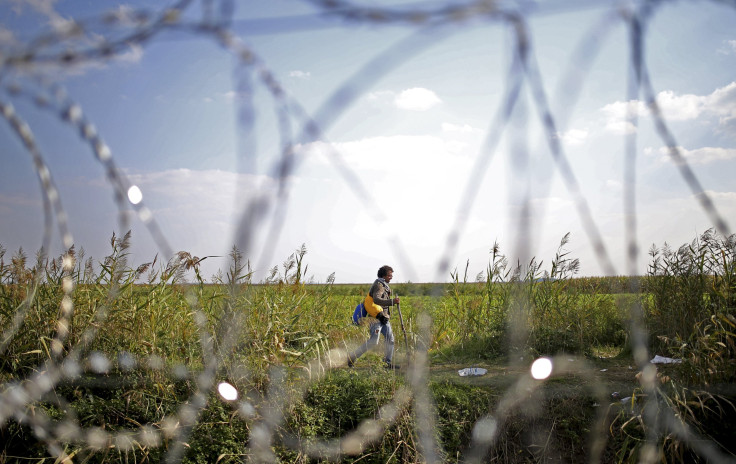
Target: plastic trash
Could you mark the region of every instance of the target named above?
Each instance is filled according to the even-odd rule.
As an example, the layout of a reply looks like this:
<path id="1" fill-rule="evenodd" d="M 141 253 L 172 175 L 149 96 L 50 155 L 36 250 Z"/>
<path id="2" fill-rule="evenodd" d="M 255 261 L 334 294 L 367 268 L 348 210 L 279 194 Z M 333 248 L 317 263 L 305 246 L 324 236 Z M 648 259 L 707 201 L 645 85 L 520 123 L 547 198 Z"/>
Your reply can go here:
<path id="1" fill-rule="evenodd" d="M 632 399 L 631 395 L 624 398 L 621 398 L 621 396 L 619 392 L 612 392 L 611 397 L 615 400 L 616 400 L 625 405 L 628 403 L 631 403 Z"/>
<path id="2" fill-rule="evenodd" d="M 471 368 L 465 368 L 458 371 L 459 376 L 481 376 L 486 374 L 487 370 L 483 368 L 479 368 L 473 367 Z"/>
<path id="3" fill-rule="evenodd" d="M 655 355 L 655 356 L 650 362 L 650 363 L 655 364 L 675 364 L 680 363 L 683 361 L 680 359 L 674 359 L 672 358 Z"/>
<path id="4" fill-rule="evenodd" d="M 641 410 L 641 407 L 636 400 L 641 399 L 641 395 L 636 398 L 629 396 L 622 398 L 620 392 L 614 392 L 611 396 L 613 400 L 617 401 L 622 406 L 623 410 L 632 415 L 640 414 Z"/>

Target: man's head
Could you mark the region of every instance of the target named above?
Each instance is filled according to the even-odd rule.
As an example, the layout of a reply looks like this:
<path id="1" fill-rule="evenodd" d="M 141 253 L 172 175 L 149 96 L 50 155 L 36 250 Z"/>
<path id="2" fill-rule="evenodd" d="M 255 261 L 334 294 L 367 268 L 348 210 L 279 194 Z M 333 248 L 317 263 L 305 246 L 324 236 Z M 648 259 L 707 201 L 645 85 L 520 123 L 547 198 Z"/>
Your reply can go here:
<path id="1" fill-rule="evenodd" d="M 388 282 L 391 280 L 393 274 L 393 270 L 390 266 L 386 265 L 383 266 L 378 269 L 377 277 L 382 278 Z"/>

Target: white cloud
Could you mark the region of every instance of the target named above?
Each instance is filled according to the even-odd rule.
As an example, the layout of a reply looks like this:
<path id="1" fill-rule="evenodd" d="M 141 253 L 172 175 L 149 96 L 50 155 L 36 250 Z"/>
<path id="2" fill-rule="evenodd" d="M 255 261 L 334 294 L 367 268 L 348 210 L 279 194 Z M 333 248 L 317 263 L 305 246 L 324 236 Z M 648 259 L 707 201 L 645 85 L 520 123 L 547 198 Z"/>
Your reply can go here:
<path id="1" fill-rule="evenodd" d="M 482 130 L 471 126 L 468 124 L 464 124 L 460 125 L 449 123 L 442 123 L 441 127 L 443 132 L 450 133 L 482 133 Z"/>
<path id="2" fill-rule="evenodd" d="M 729 131 L 736 134 L 736 82 L 732 82 L 727 86 L 717 89 L 707 97 L 707 108 L 713 113 L 719 117 L 719 126 L 722 131 Z"/>
<path id="3" fill-rule="evenodd" d="M 29 197 L 25 195 L 21 194 L 6 194 L 0 193 L 0 207 L 7 208 L 13 208 L 18 207 L 22 208 L 31 207 L 37 207 L 42 205 L 40 198 L 35 197 Z"/>
<path id="4" fill-rule="evenodd" d="M 221 95 L 226 98 L 228 100 L 235 101 L 239 101 L 247 99 L 249 95 L 245 92 L 243 92 L 231 90 Z"/>
<path id="5" fill-rule="evenodd" d="M 624 135 L 631 134 L 636 132 L 636 126 L 632 122 L 623 120 L 608 120 L 605 125 L 605 130 L 614 134 L 620 135 Z"/>
<path id="6" fill-rule="evenodd" d="M 18 43 L 12 31 L 0 25 L 0 45 L 17 45 Z"/>
<path id="7" fill-rule="evenodd" d="M 71 18 L 65 18 L 59 15 L 54 15 L 49 18 L 49 23 L 56 32 L 62 36 L 68 36 L 74 33 L 78 26 L 76 21 Z"/>
<path id="8" fill-rule="evenodd" d="M 441 103 L 441 99 L 431 90 L 425 88 L 415 87 L 417 88 L 406 89 L 396 96 L 394 103 L 397 108 L 412 111 L 426 111 Z"/>
<path id="9" fill-rule="evenodd" d="M 185 210 L 196 210 L 203 211 L 221 208 L 232 209 L 234 195 L 244 190 L 252 192 L 256 188 L 271 188 L 271 184 L 266 176 L 256 177 L 249 175 L 220 170 L 194 170 L 182 168 L 156 172 L 129 174 L 127 179 L 132 183 L 139 186 L 143 194 L 144 201 L 151 197 L 158 199 L 166 199 L 161 203 L 168 206 L 179 203 L 176 207 Z"/>
<path id="10" fill-rule="evenodd" d="M 416 87 L 408 89 L 398 93 L 388 90 L 381 90 L 368 93 L 364 99 L 371 104 L 382 106 L 391 104 L 395 107 L 403 110 L 416 111 L 426 111 L 443 102 L 433 91 L 425 88 Z M 460 126 L 449 125 L 448 127 L 458 129 Z"/>
<path id="11" fill-rule="evenodd" d="M 126 173 L 127 180 L 140 188 L 143 205 L 151 210 L 154 218 L 167 242 L 174 251 L 185 250 L 199 256 L 210 255 L 226 256 L 235 241 L 234 236 L 240 216 L 253 199 L 264 197 L 275 198 L 276 186 L 272 179 L 266 176 L 257 176 L 222 170 L 171 169 L 162 171 Z M 75 220 L 70 224 L 74 232 L 75 239 L 93 252 L 93 256 L 101 256 L 106 251 L 105 247 L 99 248 L 99 238 L 109 233 L 109 226 L 115 227 L 115 208 L 110 204 L 104 214 L 92 216 L 86 212 L 91 207 L 85 203 L 65 202 L 65 206 Z M 155 247 L 143 225 L 130 214 L 133 233 L 134 259 L 150 260 L 160 249 Z M 4 197 L 0 193 L 0 223 L 16 210 L 20 210 L 23 203 L 34 199 Z M 91 179 L 81 178 L 84 182 L 79 185 L 87 198 L 91 192 L 110 189 L 110 183 L 102 177 Z M 219 269 L 224 272 L 229 264 L 226 258 L 212 258 L 203 263 L 203 277 L 208 278 Z M 256 222 L 252 229 L 255 233 L 250 258 L 257 257 L 261 250 L 255 246 L 266 228 L 266 222 Z M 33 214 L 38 217 L 40 198 Z M 14 209 L 4 213 L 6 205 Z M 288 256 L 279 252 L 277 259 Z M 290 241 L 287 250 L 293 248 Z M 268 220 L 267 214 L 262 220 Z"/>
<path id="12" fill-rule="evenodd" d="M 396 135 L 398 136 L 385 136 L 371 137 L 353 141 L 328 144 L 323 142 L 316 142 L 303 146 L 297 147 L 298 151 L 306 156 L 323 155 L 327 156 L 331 148 L 341 154 L 352 168 L 358 171 L 383 171 L 387 169 L 403 170 L 409 172 L 430 169 L 431 162 L 448 163 L 456 152 L 457 142 L 430 135 L 418 136 Z"/>
<path id="13" fill-rule="evenodd" d="M 736 159 L 736 149 L 716 147 L 706 147 L 690 150 L 684 148 L 680 146 L 677 149 L 687 163 L 695 165 L 702 165 L 709 164 L 714 162 L 731 160 Z M 656 156 L 661 163 L 672 162 L 669 149 L 668 147 L 661 147 L 657 149 L 649 147 L 644 150 L 645 155 Z"/>
<path id="14" fill-rule="evenodd" d="M 614 134 L 623 135 L 636 132 L 636 128 L 633 123 L 628 120 L 629 115 L 640 115 L 645 113 L 646 109 L 643 102 L 637 101 L 624 102 L 619 101 L 605 105 L 600 111 L 603 113 L 605 121 L 604 126 L 605 130 Z"/>
<path id="15" fill-rule="evenodd" d="M 540 197 L 532 198 L 530 202 L 534 209 L 541 210 L 545 210 L 550 214 L 554 215 L 564 211 L 570 211 L 574 208 L 574 204 L 571 199 L 555 196 L 549 196 L 547 197 Z"/>
<path id="16" fill-rule="evenodd" d="M 376 91 L 368 93 L 366 97 L 366 100 L 373 102 L 388 100 L 393 100 L 395 96 L 395 93 L 391 91 L 387 91 Z"/>
<path id="17" fill-rule="evenodd" d="M 54 5 L 58 0 L 11 0 L 12 8 L 15 13 L 19 15 L 24 14 L 24 8 L 27 7 L 47 17 L 50 23 L 61 16 L 55 11 Z"/>
<path id="18" fill-rule="evenodd" d="M 446 216 L 456 210 L 459 197 L 469 173 L 472 158 L 456 154 L 457 146 L 454 141 L 449 141 L 437 136 L 382 136 L 332 144 L 353 172 L 357 174 L 365 188 L 372 194 L 389 216 L 390 225 L 386 225 L 390 230 L 401 231 L 402 239 L 411 246 L 442 246 L 449 221 L 432 222 L 438 213 Z M 320 162 L 325 163 L 327 158 L 321 158 L 330 148 L 326 143 L 316 142 L 302 148 L 301 153 L 312 161 L 314 156 L 319 156 Z M 345 185 L 338 188 L 346 193 L 339 197 L 352 197 Z M 376 234 L 374 223 L 372 228 L 366 228 L 365 233 Z M 327 172 L 325 168 L 320 168 L 320 172 Z M 351 234 L 360 234 L 359 230 Z"/>
<path id="19" fill-rule="evenodd" d="M 574 146 L 578 146 L 583 144 L 587 138 L 589 132 L 586 130 L 576 129 L 572 129 L 562 133 L 558 133 L 557 136 L 565 145 Z"/>
<path id="20" fill-rule="evenodd" d="M 659 108 L 666 121 L 689 121 L 708 116 L 714 116 L 718 118 L 721 129 L 736 125 L 736 81 L 723 87 L 718 88 L 708 95 L 702 95 L 687 94 L 679 95 L 669 89 L 658 93 L 656 99 Z M 636 128 L 626 119 L 630 114 L 640 118 L 649 116 L 650 112 L 645 103 L 637 99 L 627 102 L 618 101 L 604 106 L 600 110 L 605 120 L 604 126 L 607 131 L 622 134 L 634 132 Z"/>
<path id="21" fill-rule="evenodd" d="M 707 97 L 708 107 L 710 110 L 720 114 L 729 114 L 733 115 L 736 110 L 733 105 L 736 104 L 736 82 L 732 82 L 726 86 L 715 90 L 714 92 Z"/>
<path id="22" fill-rule="evenodd" d="M 637 100 L 633 100 L 628 102 L 616 101 L 616 102 L 605 105 L 601 110 L 604 114 L 611 119 L 617 119 L 615 120 L 625 119 L 630 114 L 641 116 L 646 113 L 646 108 L 643 102 Z"/>
<path id="23" fill-rule="evenodd" d="M 722 46 L 716 51 L 720 54 L 722 54 L 727 55 L 736 53 L 736 40 L 724 40 Z"/>
<path id="24" fill-rule="evenodd" d="M 267 176 L 255 176 L 220 170 L 173 169 L 164 171 L 129 174 L 128 180 L 140 188 L 143 202 L 153 213 L 159 224 L 163 224 L 164 231 L 174 235 L 181 235 L 185 230 L 197 231 L 206 230 L 220 238 L 223 243 L 229 239 L 240 213 L 240 208 L 244 208 L 249 200 L 254 199 L 256 193 L 260 195 L 274 195 L 274 184 Z"/>
<path id="25" fill-rule="evenodd" d="M 118 5 L 117 9 L 112 9 L 107 11 L 106 16 L 121 25 L 132 26 L 137 23 L 135 12 L 135 10 L 132 6 L 128 5 Z"/>
<path id="26" fill-rule="evenodd" d="M 710 190 L 705 191 L 711 198 L 718 199 L 729 201 L 736 205 L 736 192 L 718 192 Z"/>
<path id="27" fill-rule="evenodd" d="M 139 44 L 130 44 L 127 50 L 114 56 L 114 61 L 122 63 L 132 64 L 140 62 L 144 54 L 143 49 Z"/>
<path id="28" fill-rule="evenodd" d="M 695 119 L 706 109 L 706 104 L 708 97 L 689 94 L 683 95 L 676 95 L 673 91 L 667 90 L 659 93 L 656 98 L 660 110 L 666 119 L 679 121 Z M 649 115 L 650 113 L 645 102 L 637 100 L 626 102 L 618 101 L 604 106 L 601 110 L 608 119 L 609 122 L 617 123 L 625 120 L 630 115 L 641 118 Z"/>
<path id="29" fill-rule="evenodd" d="M 454 140 L 444 141 L 444 147 L 447 152 L 451 154 L 461 156 L 466 155 L 470 156 L 470 153 L 468 153 L 469 144 L 465 142 Z"/>
<path id="30" fill-rule="evenodd" d="M 308 79 L 311 77 L 311 73 L 307 71 L 297 70 L 293 70 L 289 72 L 289 77 L 300 79 Z"/>
<path id="31" fill-rule="evenodd" d="M 608 179 L 605 183 L 606 188 L 610 191 L 616 192 L 620 192 L 623 191 L 623 185 L 621 181 L 616 180 L 612 179 Z"/>
<path id="32" fill-rule="evenodd" d="M 127 179 L 141 189 L 143 203 L 153 212 L 154 217 L 175 248 L 182 248 L 176 244 L 185 242 L 196 244 L 195 248 L 204 249 L 208 253 L 221 253 L 220 247 L 229 247 L 241 213 L 256 198 L 275 197 L 275 183 L 268 176 L 257 176 L 215 169 L 209 170 L 174 169 L 163 171 L 129 174 Z"/>
<path id="33" fill-rule="evenodd" d="M 702 112 L 707 110 L 707 103 L 708 97 L 692 95 L 693 94 L 677 95 L 672 91 L 668 90 L 660 92 L 657 96 L 656 100 L 660 110 L 667 120 L 680 121 L 692 120 L 698 118 Z"/>

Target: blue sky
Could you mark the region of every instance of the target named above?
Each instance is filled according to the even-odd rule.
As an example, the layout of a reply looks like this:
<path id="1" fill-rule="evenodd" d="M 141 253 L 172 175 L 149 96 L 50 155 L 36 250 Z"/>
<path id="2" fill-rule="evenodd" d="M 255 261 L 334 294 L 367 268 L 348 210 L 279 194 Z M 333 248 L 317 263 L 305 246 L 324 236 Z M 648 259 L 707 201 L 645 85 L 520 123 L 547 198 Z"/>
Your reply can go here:
<path id="1" fill-rule="evenodd" d="M 111 60 L 86 62 L 70 68 L 38 64 L 21 69 L 6 60 L 33 49 L 37 56 L 55 56 L 69 49 L 89 49 L 129 31 L 133 11 L 162 12 L 161 2 L 15 1 L 0 2 L 0 48 L 3 58 L 0 100 L 27 123 L 59 191 L 75 244 L 99 261 L 108 253 L 111 232 L 121 233 L 113 186 L 76 128 L 61 120 L 57 111 L 39 107 L 32 99 L 47 88 L 34 83 L 39 76 L 62 87 L 105 141 L 118 168 L 141 192 L 171 251 L 186 250 L 197 256 L 224 256 L 235 243 L 242 245 L 259 279 L 305 243 L 310 274 L 318 283 L 334 272 L 337 283 L 369 282 L 381 264 L 393 264 L 397 282 L 447 280 L 450 274 L 440 263 L 467 185 L 506 90 L 513 39 L 508 23 L 476 15 L 421 34 L 415 24 L 351 22 L 323 15 L 310 1 L 284 0 L 236 2 L 229 31 L 260 59 L 258 67 L 244 68 L 233 54 L 206 34 L 165 28 L 142 43 L 127 43 Z M 588 68 L 573 58 L 581 44 L 592 43 L 602 17 L 640 6 L 636 3 L 557 1 L 519 2 L 529 27 L 531 47 L 559 130 L 558 136 L 617 274 L 627 274 L 623 209 L 625 143 L 627 134 L 636 133 L 637 237 L 642 250 L 635 269 L 644 273 L 648 246 L 687 243 L 713 225 L 669 157 L 643 101 L 627 101 L 629 51 L 626 25 L 619 17 L 612 19 Z M 736 7 L 716 2 L 664 2 L 655 11 L 645 30 L 645 60 L 658 103 L 685 159 L 729 226 L 736 214 Z M 572 233 L 568 250 L 581 261 L 581 274 L 597 276 L 606 272 L 592 249 L 570 193 L 555 166 L 527 84 L 487 168 L 457 243 L 449 255 L 449 269 L 464 269 L 468 259 L 470 279 L 486 268 L 494 241 L 512 260 L 534 256 L 548 264 L 563 234 Z M 37 175 L 27 151 L 6 120 L 0 127 L 0 243 L 10 256 L 20 247 L 33 254 L 43 240 L 43 203 Z M 304 119 L 292 110 L 289 121 L 297 164 L 288 179 L 289 193 L 283 228 L 275 235 L 268 220 L 252 223 L 253 240 L 245 243 L 238 218 L 258 192 L 270 199 L 275 193 L 274 164 L 281 155 L 282 136 L 273 98 L 258 76 L 266 69 L 300 109 L 321 124 L 319 138 L 302 137 Z M 132 261 L 139 264 L 165 252 L 127 204 L 133 235 Z M 353 3 L 397 10 L 467 5 L 474 2 L 366 2 Z M 520 245 L 517 212 L 527 191 L 532 212 L 532 236 Z M 179 25 L 201 22 L 210 3 L 216 11 L 223 2 L 193 2 L 179 15 Z M 37 38 L 50 31 L 67 31 L 73 19 L 83 23 L 85 34 L 39 45 Z M 347 82 L 355 92 L 347 102 L 324 112 L 327 100 Z M 228 266 L 226 258 L 210 258 L 202 264 L 205 278 Z M 253 126 L 249 132 L 238 114 L 252 100 Z M 357 194 L 356 184 L 341 174 L 347 170 L 369 194 L 370 208 Z M 576 98 L 563 84 L 571 69 L 583 77 L 574 87 Z M 55 228 L 51 252 L 60 254 L 63 242 Z M 124 27 L 95 20 L 112 13 Z M 636 128 L 626 121 L 627 108 L 639 115 Z M 510 162 L 520 150 L 529 153 L 527 163 Z M 392 50 L 388 59 L 370 66 L 375 57 Z M 396 46 L 413 37 L 417 47 Z M 14 84 L 24 89 L 19 95 L 7 90 Z"/>

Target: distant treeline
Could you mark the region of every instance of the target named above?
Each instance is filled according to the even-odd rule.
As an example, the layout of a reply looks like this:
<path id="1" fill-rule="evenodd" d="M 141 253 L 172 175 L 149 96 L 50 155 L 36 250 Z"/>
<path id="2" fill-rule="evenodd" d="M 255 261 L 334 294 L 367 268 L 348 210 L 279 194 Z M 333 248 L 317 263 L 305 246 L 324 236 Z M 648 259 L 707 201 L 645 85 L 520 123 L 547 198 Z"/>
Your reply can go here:
<path id="1" fill-rule="evenodd" d="M 578 277 L 565 280 L 565 285 L 570 289 L 585 294 L 622 294 L 634 292 L 641 284 L 642 279 L 651 279 L 651 276 L 644 277 L 638 276 L 605 276 L 601 277 Z M 444 296 L 454 289 L 457 284 L 453 282 L 439 283 L 393 283 L 390 288 L 399 295 L 414 296 Z M 359 284 L 333 284 L 333 294 L 347 296 L 364 294 L 370 287 L 371 283 Z M 485 282 L 466 282 L 458 285 L 463 293 L 470 295 L 485 292 Z"/>

